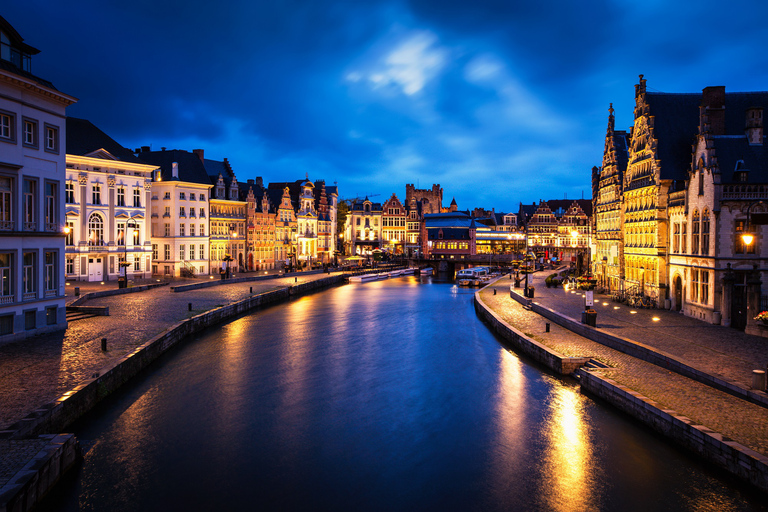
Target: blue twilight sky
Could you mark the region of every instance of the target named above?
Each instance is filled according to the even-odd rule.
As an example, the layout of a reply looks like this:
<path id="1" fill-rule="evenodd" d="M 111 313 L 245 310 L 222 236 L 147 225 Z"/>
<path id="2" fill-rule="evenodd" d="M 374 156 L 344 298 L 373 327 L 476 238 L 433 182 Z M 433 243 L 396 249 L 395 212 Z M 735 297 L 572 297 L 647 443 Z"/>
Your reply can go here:
<path id="1" fill-rule="evenodd" d="M 394 192 L 403 200 L 406 183 L 443 185 L 445 206 L 455 197 L 461 210 L 479 206 L 505 212 L 539 199 L 591 197 L 590 169 L 601 163 L 609 102 L 615 103 L 617 130 L 631 126 L 635 82 L 644 73 L 649 89 L 667 92 L 698 92 L 708 85 L 725 85 L 727 91 L 768 90 L 768 3 L 761 0 L 723 1 L 529 0 L 362 0 L 350 1 L 292 0 L 179 1 L 149 0 L 118 2 L 88 0 L 56 1 L 27 0 L 5 3 L 0 12 L 40 54 L 33 58 L 33 71 L 80 100 L 67 113 L 90 120 L 127 148 L 149 145 L 154 149 L 205 149 L 207 158 L 229 158 L 240 181 L 261 175 L 266 182 L 309 178 L 337 182 L 343 198 L 376 194 L 382 201 Z"/>

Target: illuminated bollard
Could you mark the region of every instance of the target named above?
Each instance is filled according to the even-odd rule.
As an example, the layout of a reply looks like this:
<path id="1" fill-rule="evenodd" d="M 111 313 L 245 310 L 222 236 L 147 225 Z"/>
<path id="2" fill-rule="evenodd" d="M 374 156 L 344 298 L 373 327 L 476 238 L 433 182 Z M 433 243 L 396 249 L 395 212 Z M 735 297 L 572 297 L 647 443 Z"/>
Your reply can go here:
<path id="1" fill-rule="evenodd" d="M 766 391 L 766 372 L 761 370 L 753 370 L 752 375 L 752 388 L 761 391 Z"/>
<path id="2" fill-rule="evenodd" d="M 80 289 L 79 287 L 75 287 L 74 290 L 74 295 L 76 296 L 80 296 Z"/>
<path id="3" fill-rule="evenodd" d="M 102 338 L 101 341 L 101 350 L 105 352 L 107 351 L 107 338 Z"/>

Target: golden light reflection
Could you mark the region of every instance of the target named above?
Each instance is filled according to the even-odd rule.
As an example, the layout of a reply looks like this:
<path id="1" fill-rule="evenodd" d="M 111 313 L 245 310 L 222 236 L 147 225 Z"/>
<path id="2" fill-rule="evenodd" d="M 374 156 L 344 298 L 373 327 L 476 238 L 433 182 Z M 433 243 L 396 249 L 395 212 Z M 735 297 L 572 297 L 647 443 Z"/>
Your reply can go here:
<path id="1" fill-rule="evenodd" d="M 492 483 L 493 493 L 499 495 L 495 501 L 502 504 L 510 493 L 510 487 L 515 485 L 515 481 L 510 481 L 509 476 L 516 473 L 516 469 L 520 463 L 520 453 L 525 453 L 526 436 L 522 434 L 526 427 L 526 413 L 530 408 L 526 406 L 525 397 L 529 396 L 525 391 L 527 382 L 523 369 L 523 363 L 517 356 L 499 347 L 499 379 L 496 390 L 495 402 L 496 434 L 495 448 L 489 467 Z"/>
<path id="2" fill-rule="evenodd" d="M 542 495 L 548 510 L 568 512 L 575 510 L 595 510 L 600 508 L 593 493 L 595 474 L 593 464 L 589 428 L 584 415 L 584 402 L 577 389 L 558 385 L 555 389 L 550 406 L 551 414 L 547 420 L 544 430 L 548 445 L 546 459 L 542 468 Z"/>

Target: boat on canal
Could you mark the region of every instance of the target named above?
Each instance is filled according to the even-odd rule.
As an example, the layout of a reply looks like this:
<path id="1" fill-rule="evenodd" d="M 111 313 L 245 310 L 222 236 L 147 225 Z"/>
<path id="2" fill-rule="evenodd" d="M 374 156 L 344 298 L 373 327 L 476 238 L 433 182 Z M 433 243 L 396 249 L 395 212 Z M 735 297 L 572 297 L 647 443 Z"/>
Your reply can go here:
<path id="1" fill-rule="evenodd" d="M 458 272 L 455 279 L 457 284 L 460 286 L 481 286 L 491 278 L 490 271 L 487 267 L 471 267 L 473 268 L 463 269 Z"/>

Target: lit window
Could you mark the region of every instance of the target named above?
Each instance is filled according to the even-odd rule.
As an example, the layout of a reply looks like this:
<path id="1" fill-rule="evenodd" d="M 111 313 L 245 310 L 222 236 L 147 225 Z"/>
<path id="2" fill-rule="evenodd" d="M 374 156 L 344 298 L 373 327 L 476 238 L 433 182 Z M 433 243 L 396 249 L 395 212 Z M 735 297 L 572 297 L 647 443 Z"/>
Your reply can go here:
<path id="1" fill-rule="evenodd" d="M 51 152 L 59 152 L 59 133 L 57 127 L 45 124 L 45 150 Z"/>

